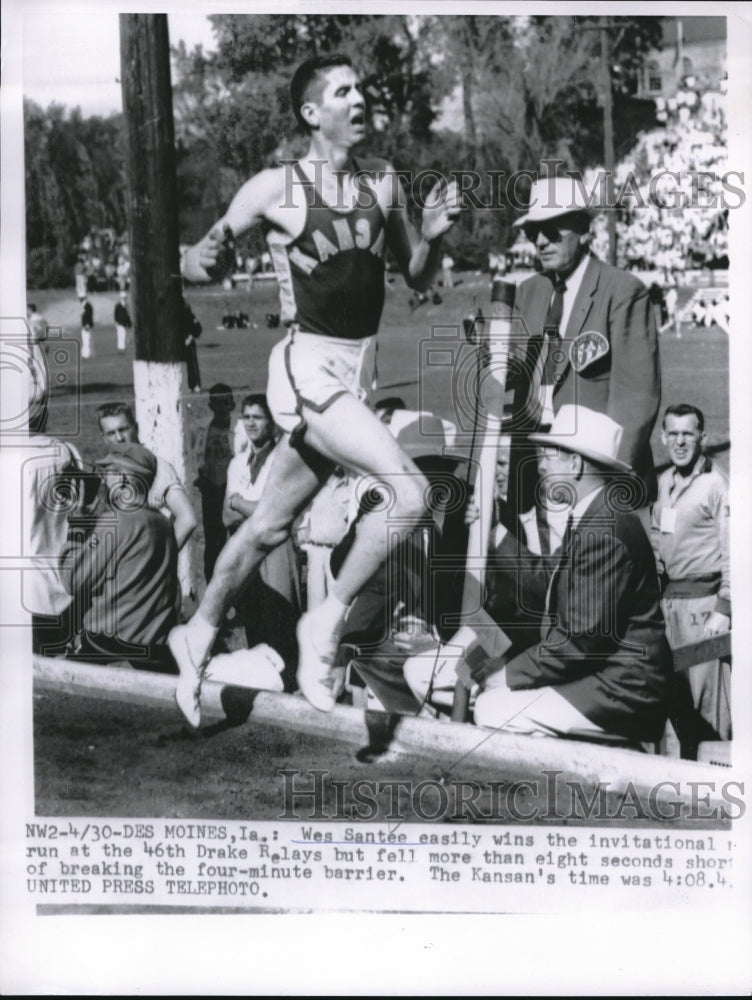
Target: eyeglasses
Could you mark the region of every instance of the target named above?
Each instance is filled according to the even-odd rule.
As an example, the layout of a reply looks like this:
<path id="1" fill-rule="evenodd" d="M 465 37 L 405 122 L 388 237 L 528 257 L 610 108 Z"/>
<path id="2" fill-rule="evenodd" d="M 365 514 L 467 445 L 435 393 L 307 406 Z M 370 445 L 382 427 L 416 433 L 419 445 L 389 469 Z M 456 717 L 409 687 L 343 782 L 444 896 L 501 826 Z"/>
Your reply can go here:
<path id="1" fill-rule="evenodd" d="M 553 221 L 538 223 L 527 223 L 522 227 L 526 237 L 530 242 L 535 243 L 539 234 L 542 232 L 548 242 L 559 242 L 562 236 L 562 232 L 557 223 Z"/>

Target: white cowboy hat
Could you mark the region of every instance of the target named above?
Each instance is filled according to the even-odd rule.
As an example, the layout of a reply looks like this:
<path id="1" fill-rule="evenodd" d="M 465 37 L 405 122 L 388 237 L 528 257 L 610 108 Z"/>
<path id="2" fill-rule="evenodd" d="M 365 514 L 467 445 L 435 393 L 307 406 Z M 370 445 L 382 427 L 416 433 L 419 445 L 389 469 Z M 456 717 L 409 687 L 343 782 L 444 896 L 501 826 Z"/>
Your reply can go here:
<path id="1" fill-rule="evenodd" d="M 555 416 L 550 431 L 546 433 L 534 433 L 527 436 L 530 441 L 546 446 L 558 447 L 581 455 L 585 458 L 610 469 L 627 472 L 632 471 L 630 465 L 616 458 L 623 434 L 623 427 L 606 415 L 583 406 L 571 405 L 564 405 Z"/>
<path id="2" fill-rule="evenodd" d="M 398 409 L 394 411 L 389 428 L 404 452 L 414 460 L 434 458 L 444 459 L 449 462 L 457 463 L 466 459 L 466 455 L 450 447 L 456 435 L 456 427 L 449 421 L 445 421 L 436 414 L 425 411 L 411 411 Z"/>
<path id="3" fill-rule="evenodd" d="M 534 181 L 531 187 L 529 205 L 527 213 L 515 221 L 513 225 L 519 227 L 532 222 L 544 222 L 560 216 L 574 212 L 582 212 L 593 215 L 598 209 L 589 195 L 582 179 L 570 177 L 552 177 Z"/>

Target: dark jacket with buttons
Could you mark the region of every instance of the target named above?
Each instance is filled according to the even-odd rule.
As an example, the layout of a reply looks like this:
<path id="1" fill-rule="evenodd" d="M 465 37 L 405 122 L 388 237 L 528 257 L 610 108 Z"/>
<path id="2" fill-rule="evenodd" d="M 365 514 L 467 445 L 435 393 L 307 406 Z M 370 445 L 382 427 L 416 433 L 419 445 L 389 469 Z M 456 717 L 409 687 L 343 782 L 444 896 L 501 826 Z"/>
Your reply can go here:
<path id="1" fill-rule="evenodd" d="M 508 601 L 542 617 L 540 640 L 513 659 L 506 666 L 507 683 L 512 690 L 552 686 L 590 720 L 609 732 L 643 740 L 658 739 L 665 723 L 671 673 L 671 656 L 665 633 L 656 567 L 651 544 L 637 516 L 620 510 L 607 486 L 597 494 L 576 526 L 566 534 L 558 557 L 537 557 L 512 535 L 507 535 L 488 563 L 496 594 L 506 593 Z M 503 612 L 497 604 L 495 616 L 504 627 Z"/>

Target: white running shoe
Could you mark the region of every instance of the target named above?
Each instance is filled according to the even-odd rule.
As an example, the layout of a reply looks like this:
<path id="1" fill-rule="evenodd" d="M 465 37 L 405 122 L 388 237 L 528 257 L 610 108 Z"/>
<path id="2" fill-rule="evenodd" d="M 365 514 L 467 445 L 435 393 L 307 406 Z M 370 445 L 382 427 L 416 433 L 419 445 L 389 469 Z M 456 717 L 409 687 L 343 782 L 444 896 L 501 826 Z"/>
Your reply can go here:
<path id="1" fill-rule="evenodd" d="M 297 676 L 298 685 L 306 698 L 314 707 L 324 712 L 329 712 L 333 709 L 338 692 L 335 692 L 336 672 L 333 666 L 336 656 L 338 643 L 335 635 L 318 634 L 315 629 L 313 614 L 306 613 L 299 619 L 296 630 L 299 648 Z"/>
<path id="2" fill-rule="evenodd" d="M 212 682 L 256 690 L 264 690 L 282 693 L 284 686 L 281 673 L 284 668 L 284 662 L 279 654 L 267 644 L 260 644 L 250 649 L 243 649 L 213 657 L 210 664 L 211 678 Z"/>
<path id="3" fill-rule="evenodd" d="M 179 670 L 175 694 L 177 705 L 191 726 L 198 729 L 201 719 L 201 709 L 200 702 L 201 686 L 206 674 L 209 659 L 208 654 L 198 665 L 194 660 L 188 642 L 188 628 L 184 624 L 173 628 L 169 633 L 167 643 Z"/>

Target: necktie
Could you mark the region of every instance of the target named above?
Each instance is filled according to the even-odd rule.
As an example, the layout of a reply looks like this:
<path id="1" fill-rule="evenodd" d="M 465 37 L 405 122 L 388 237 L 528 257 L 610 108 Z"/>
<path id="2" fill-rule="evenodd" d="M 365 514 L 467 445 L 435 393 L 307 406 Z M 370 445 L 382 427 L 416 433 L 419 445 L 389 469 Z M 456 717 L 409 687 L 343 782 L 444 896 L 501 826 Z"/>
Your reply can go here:
<path id="1" fill-rule="evenodd" d="M 255 483 L 263 465 L 267 453 L 267 449 L 261 449 L 257 452 L 252 450 L 249 459 L 250 478 L 251 484 Z"/>
<path id="2" fill-rule="evenodd" d="M 547 385 L 553 385 L 555 390 L 560 380 L 561 374 L 566 362 L 566 355 L 561 344 L 560 331 L 560 326 L 563 313 L 563 299 L 566 286 L 564 281 L 558 278 L 553 281 L 553 294 L 548 309 L 544 325 L 544 332 L 547 338 L 547 351 L 543 375 L 543 382 Z"/>
<path id="3" fill-rule="evenodd" d="M 551 607 L 555 591 L 558 585 L 558 579 L 562 571 L 572 564 L 572 543 L 573 515 L 569 513 L 560 551 L 559 560 L 549 582 L 541 625 L 541 635 L 544 642 L 553 624 L 552 607 Z"/>

